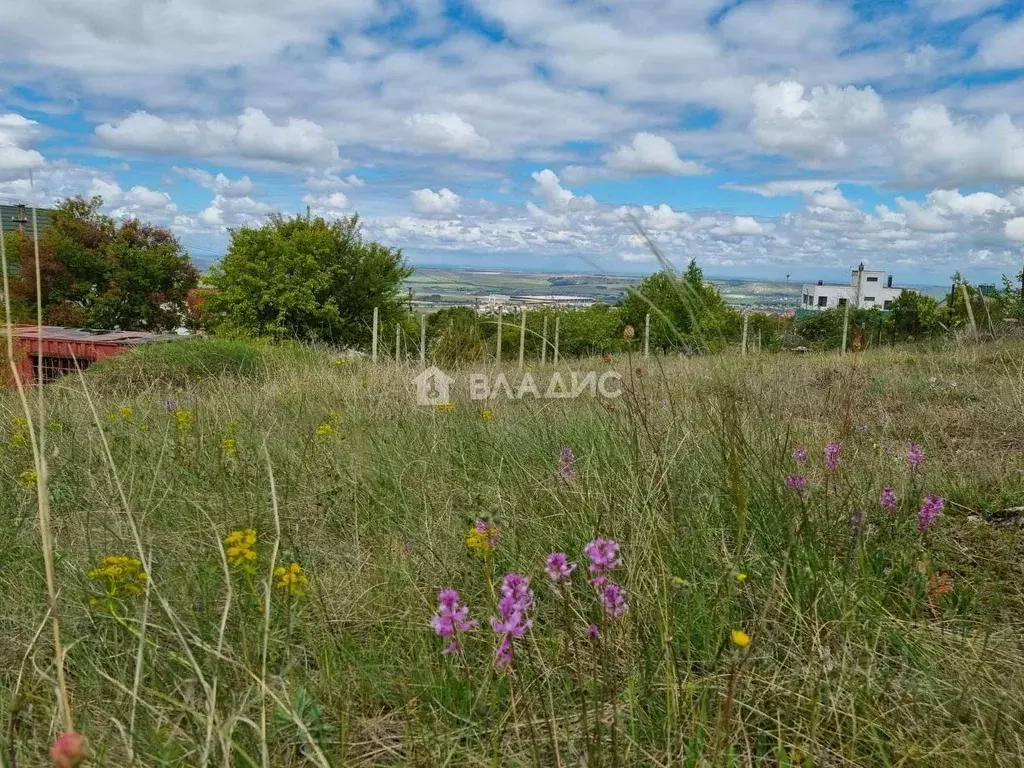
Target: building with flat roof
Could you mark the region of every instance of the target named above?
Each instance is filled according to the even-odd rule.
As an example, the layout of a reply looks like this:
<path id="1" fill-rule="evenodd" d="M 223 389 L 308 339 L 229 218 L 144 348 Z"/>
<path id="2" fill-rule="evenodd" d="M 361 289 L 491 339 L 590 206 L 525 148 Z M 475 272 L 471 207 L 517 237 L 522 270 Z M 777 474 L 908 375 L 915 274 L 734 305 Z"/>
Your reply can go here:
<path id="1" fill-rule="evenodd" d="M 893 286 L 893 277 L 882 271 L 866 270 L 862 262 L 857 268 L 851 271 L 851 279 L 849 284 L 826 283 L 819 280 L 817 284 L 804 284 L 802 292 L 801 309 L 817 311 L 838 307 L 851 306 L 857 309 L 870 309 L 875 308 L 887 311 L 891 308 L 893 301 L 903 292 L 903 288 Z"/>

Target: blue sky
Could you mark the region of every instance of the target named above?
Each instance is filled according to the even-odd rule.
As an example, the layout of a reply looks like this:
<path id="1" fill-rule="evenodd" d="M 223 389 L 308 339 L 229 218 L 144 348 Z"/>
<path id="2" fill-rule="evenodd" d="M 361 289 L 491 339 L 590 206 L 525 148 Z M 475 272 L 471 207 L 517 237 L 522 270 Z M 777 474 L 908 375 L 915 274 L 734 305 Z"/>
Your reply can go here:
<path id="1" fill-rule="evenodd" d="M 112 0 L 97 4 L 40 0 L 7 8 L 0 32 L 0 199 L 48 204 L 64 196 L 101 194 L 110 215 L 142 218 L 171 227 L 200 264 L 223 254 L 232 228 L 259 224 L 269 212 L 312 212 L 329 217 L 360 213 L 368 236 L 404 249 L 413 263 L 578 271 L 644 272 L 657 265 L 633 227 L 638 223 L 672 261 L 696 258 L 710 276 L 837 278 L 858 262 L 892 271 L 902 283 L 944 283 L 956 268 L 978 281 L 1018 272 L 1024 249 L 1024 22 L 1021 3 L 995 0 L 920 0 L 852 3 L 821 0 L 592 0 L 299 0 L 288 5 L 261 0 Z"/>

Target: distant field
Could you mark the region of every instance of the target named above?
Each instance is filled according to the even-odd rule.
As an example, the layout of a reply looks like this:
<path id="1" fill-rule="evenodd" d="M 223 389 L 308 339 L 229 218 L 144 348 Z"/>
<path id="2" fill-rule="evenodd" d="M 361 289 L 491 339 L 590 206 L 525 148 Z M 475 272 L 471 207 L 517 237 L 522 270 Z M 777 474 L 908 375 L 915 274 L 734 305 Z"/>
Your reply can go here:
<path id="1" fill-rule="evenodd" d="M 611 303 L 618 301 L 630 287 L 637 284 L 641 278 L 615 275 L 559 275 L 532 273 L 456 270 L 419 268 L 406 282 L 406 288 L 413 290 L 415 300 L 440 306 L 451 305 L 472 305 L 475 298 L 493 295 L 573 295 Z M 778 310 L 794 308 L 799 304 L 800 286 L 780 283 L 734 280 L 712 280 L 730 305 Z"/>
<path id="2" fill-rule="evenodd" d="M 1024 532 L 1022 344 L 893 349 L 856 358 L 775 356 L 583 360 L 572 368 L 622 374 L 619 398 L 468 400 L 465 371 L 457 372 L 452 408 L 417 408 L 412 395 L 415 369 L 336 360 L 329 352 L 292 346 L 187 341 L 139 350 L 89 369 L 82 382 L 68 378 L 46 389 L 45 424 L 61 626 L 72 712 L 98 766 L 777 766 L 1019 766 L 1024 735 Z M 0 710 L 8 748 L 22 766 L 41 766 L 59 722 L 29 428 L 15 394 L 0 396 L 0 591 Z M 458 590 L 456 648 L 430 624 L 444 589 Z M 545 559 L 565 552 L 568 582 L 553 590 Z M 497 527 L 492 549 L 470 533 L 477 521 Z M 543 389 L 554 368 L 532 367 Z"/>

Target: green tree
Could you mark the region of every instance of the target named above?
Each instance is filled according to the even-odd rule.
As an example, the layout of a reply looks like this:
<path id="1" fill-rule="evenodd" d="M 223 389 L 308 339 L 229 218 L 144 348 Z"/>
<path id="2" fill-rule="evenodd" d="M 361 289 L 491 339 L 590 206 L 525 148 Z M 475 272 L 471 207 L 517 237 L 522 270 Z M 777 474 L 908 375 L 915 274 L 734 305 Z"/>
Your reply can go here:
<path id="1" fill-rule="evenodd" d="M 931 297 L 913 290 L 905 289 L 891 304 L 891 321 L 893 330 L 898 338 L 921 338 L 929 335 L 939 328 L 939 307 L 937 301 Z"/>
<path id="2" fill-rule="evenodd" d="M 650 342 L 652 347 L 666 351 L 673 348 L 698 349 L 717 349 L 723 346 L 728 314 L 725 303 L 714 286 L 704 282 L 703 274 L 695 260 L 691 260 L 686 271 L 680 277 L 667 268 L 646 278 L 636 288 L 632 288 L 620 304 L 620 313 L 623 325 L 632 325 L 638 334 L 642 334 L 646 315 L 651 314 Z"/>
<path id="3" fill-rule="evenodd" d="M 276 214 L 260 227 L 246 227 L 232 231 L 228 253 L 211 271 L 208 282 L 219 291 L 207 301 L 206 312 L 219 329 L 270 337 L 321 340 L 339 344 L 366 345 L 370 342 L 373 307 L 379 307 L 381 327 L 392 326 L 405 315 L 401 284 L 413 271 L 405 264 L 401 251 L 363 239 L 357 214 L 331 222 L 321 218 L 285 218 Z"/>
<path id="4" fill-rule="evenodd" d="M 39 245 L 39 270 L 44 319 L 48 322 L 60 325 L 86 325 L 91 327 L 158 331 L 176 328 L 186 313 L 188 292 L 198 283 L 198 274 L 187 253 L 169 230 L 133 220 L 118 222 L 100 213 L 102 198 L 97 196 L 90 199 L 72 198 L 58 205 L 51 214 L 51 226 L 41 234 Z M 31 238 L 16 235 L 13 249 L 14 273 L 11 280 L 11 301 L 24 311 L 33 312 L 36 302 L 36 270 L 34 244 Z"/>

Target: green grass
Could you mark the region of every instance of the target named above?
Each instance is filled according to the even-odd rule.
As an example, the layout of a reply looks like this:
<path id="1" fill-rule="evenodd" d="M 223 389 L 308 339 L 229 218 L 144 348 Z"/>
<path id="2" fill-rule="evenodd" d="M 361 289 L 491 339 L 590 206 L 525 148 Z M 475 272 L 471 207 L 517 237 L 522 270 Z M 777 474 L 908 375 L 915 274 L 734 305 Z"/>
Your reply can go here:
<path id="1" fill-rule="evenodd" d="M 1022 751 L 1022 534 L 997 511 L 1024 503 L 1022 345 L 896 350 L 854 358 L 766 356 L 651 361 L 638 379 L 636 359 L 616 358 L 626 392 L 611 404 L 590 399 L 476 403 L 457 397 L 451 414 L 413 406 L 408 370 L 359 362 L 338 366 L 327 353 L 207 342 L 157 347 L 92 368 L 84 379 L 98 411 L 94 420 L 78 379 L 48 387 L 47 437 L 60 616 L 75 727 L 89 737 L 94 765 L 556 765 L 619 765 L 1018 765 Z M 36 514 L 35 492 L 18 479 L 32 464 L 15 396 L 5 396 L 0 464 L 0 627 L 0 708 L 20 766 L 40 765 L 59 723 Z M 519 639 L 511 675 L 493 670 L 492 581 L 513 570 L 530 575 L 536 595 L 533 632 Z M 613 575 L 627 589 L 630 611 L 618 622 L 603 617 L 585 579 L 584 544 L 600 535 L 617 539 L 624 563 Z M 108 554 L 139 556 L 129 522 L 137 526 L 154 587 L 147 596 L 105 601 L 86 573 Z M 428 622 L 442 588 L 455 587 L 481 627 L 464 638 L 464 655 L 444 656 Z M 275 545 L 279 562 L 299 562 L 311 579 L 305 597 L 292 602 L 275 590 L 265 620 L 264 587 Z M 260 569 L 254 578 L 225 570 L 220 542 L 231 530 L 255 528 Z M 464 546 L 468 526 L 482 516 L 496 521 L 502 536 L 488 568 Z M 548 588 L 542 562 L 554 550 L 579 563 L 569 604 Z M 947 498 L 945 512 L 926 537 L 917 531 L 916 511 L 924 492 Z M 556 479 L 558 452 L 567 445 L 575 451 L 578 480 Z M 822 448 L 832 438 L 843 442 L 839 472 L 831 476 L 822 466 Z M 923 470 L 912 474 L 903 457 L 912 439 L 927 451 Z M 783 487 L 784 476 L 802 471 L 811 483 L 805 500 Z M 878 504 L 885 483 L 896 488 L 901 508 L 890 516 Z M 602 640 L 590 645 L 582 635 L 590 622 L 601 623 Z M 742 651 L 729 642 L 736 627 L 753 637 Z M 789 456 L 801 444 L 810 456 L 803 470 Z M 864 514 L 860 535 L 853 534 L 851 516 Z M 167 399 L 191 417 L 166 412 Z"/>

